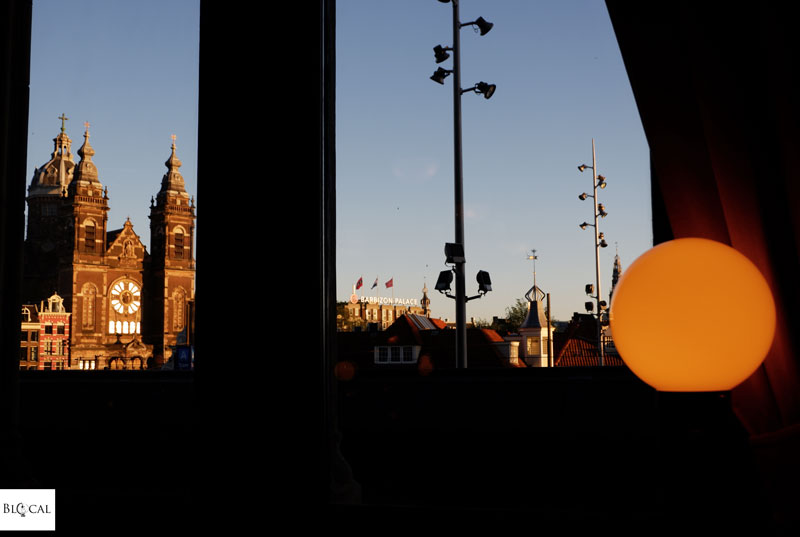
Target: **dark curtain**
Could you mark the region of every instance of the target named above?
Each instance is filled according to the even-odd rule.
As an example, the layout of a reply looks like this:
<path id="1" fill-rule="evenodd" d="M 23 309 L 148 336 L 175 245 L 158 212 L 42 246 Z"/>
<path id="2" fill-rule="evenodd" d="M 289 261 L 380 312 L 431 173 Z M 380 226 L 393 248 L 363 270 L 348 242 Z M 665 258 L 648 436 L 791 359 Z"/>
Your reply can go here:
<path id="1" fill-rule="evenodd" d="M 796 490 L 800 475 L 800 371 L 797 363 L 800 346 L 800 258 L 800 140 L 797 32 L 798 8 L 791 2 L 632 2 L 607 0 L 607 5 L 636 100 L 651 153 L 654 243 L 681 237 L 704 237 L 731 245 L 755 263 L 770 284 L 778 311 L 778 324 L 773 346 L 760 369 L 731 392 L 733 410 L 751 435 L 751 442 L 778 516 L 794 517 L 800 495 Z M 748 337 L 748 289 L 730 289 L 741 297 L 741 308 L 730 312 L 730 322 L 740 326 L 742 337 Z"/>

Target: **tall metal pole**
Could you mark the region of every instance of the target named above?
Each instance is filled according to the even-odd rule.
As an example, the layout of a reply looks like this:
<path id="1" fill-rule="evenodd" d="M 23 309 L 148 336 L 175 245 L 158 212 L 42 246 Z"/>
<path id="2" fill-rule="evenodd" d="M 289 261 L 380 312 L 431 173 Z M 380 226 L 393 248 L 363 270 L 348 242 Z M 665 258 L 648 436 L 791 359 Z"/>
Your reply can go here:
<path id="1" fill-rule="evenodd" d="M 453 59 L 454 125 L 454 148 L 455 242 L 464 246 L 463 182 L 462 167 L 461 110 L 460 53 L 460 39 L 459 0 L 452 0 L 453 8 Z M 465 262 L 455 262 L 456 308 L 456 368 L 467 368 L 466 305 Z"/>
<path id="2" fill-rule="evenodd" d="M 548 341 L 547 349 L 548 355 L 548 367 L 554 367 L 553 345 L 552 334 L 552 314 L 550 297 L 550 293 L 546 293 L 547 307 Z"/>
<path id="3" fill-rule="evenodd" d="M 597 172 L 595 146 L 594 139 L 592 139 L 592 159 L 593 181 L 594 222 L 595 249 L 596 271 L 596 285 L 597 293 L 596 297 L 597 307 L 597 340 L 599 356 L 599 365 L 604 367 L 604 351 L 602 341 L 601 310 L 600 303 L 602 294 L 601 290 L 599 244 L 598 217 L 597 184 Z"/>

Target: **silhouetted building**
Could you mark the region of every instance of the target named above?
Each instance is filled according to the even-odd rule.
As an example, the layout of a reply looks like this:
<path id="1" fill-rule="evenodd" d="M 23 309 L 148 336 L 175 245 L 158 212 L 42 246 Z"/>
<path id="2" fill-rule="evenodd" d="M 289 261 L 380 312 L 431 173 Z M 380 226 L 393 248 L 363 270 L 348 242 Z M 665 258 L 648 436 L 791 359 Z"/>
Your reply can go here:
<path id="1" fill-rule="evenodd" d="M 364 332 L 338 332 L 338 360 L 351 362 L 357 369 L 391 370 L 418 370 L 422 375 L 434 369 L 455 368 L 455 343 L 456 331 L 447 327 L 444 321 L 417 314 L 410 313 L 402 315 L 384 331 Z M 494 330 L 482 328 L 467 328 L 467 344 L 469 368 L 492 367 L 526 367 L 512 350 L 513 345 L 502 338 Z"/>
<path id="2" fill-rule="evenodd" d="M 575 312 L 565 332 L 556 334 L 554 338 L 554 363 L 555 367 L 576 366 L 599 366 L 599 352 L 597 344 L 597 317 L 592 314 L 582 314 Z M 604 337 L 604 366 L 621 366 L 625 365 L 613 346 Z"/>
<path id="3" fill-rule="evenodd" d="M 159 366 L 167 360 L 179 334 L 186 329 L 189 309 L 194 300 L 194 274 L 193 244 L 195 212 L 194 202 L 186 192 L 174 141 L 159 191 L 150 206 L 151 250 L 149 254 L 128 219 L 121 229 L 108 230 L 109 197 L 107 188 L 102 185 L 92 158 L 95 153 L 89 142 L 88 122 L 84 136 L 85 141 L 77 154 L 82 158 L 76 165 L 71 150 L 71 141 L 64 129 L 65 116 L 61 115 L 62 126 L 49 161 L 35 171 L 28 190 L 28 219 L 24 253 L 23 302 L 35 303 L 56 291 L 63 297 L 65 311 L 72 315 L 71 358 L 64 366 L 72 369 L 87 368 L 140 369 Z"/>

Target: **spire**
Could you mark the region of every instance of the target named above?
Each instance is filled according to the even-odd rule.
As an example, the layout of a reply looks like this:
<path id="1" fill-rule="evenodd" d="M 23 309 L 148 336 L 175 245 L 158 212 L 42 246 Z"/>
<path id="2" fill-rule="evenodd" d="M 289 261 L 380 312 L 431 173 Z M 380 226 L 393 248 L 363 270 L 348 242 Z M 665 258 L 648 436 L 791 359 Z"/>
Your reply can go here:
<path id="1" fill-rule="evenodd" d="M 533 286 L 525 295 L 526 299 L 530 302 L 541 301 L 545 297 L 545 293 L 537 286 L 536 281 L 536 272 L 535 263 L 538 258 L 536 254 L 536 249 L 531 249 L 531 254 L 526 258 L 533 261 Z"/>
<path id="2" fill-rule="evenodd" d="M 622 273 L 622 268 L 621 263 L 618 252 L 618 246 L 617 248 L 617 252 L 614 259 L 614 264 L 612 274 L 612 285 L 611 290 L 609 296 L 609 302 L 613 295 L 614 289 Z"/>
<path id="3" fill-rule="evenodd" d="M 171 155 L 169 159 L 165 163 L 165 164 L 171 173 L 178 173 L 178 168 L 182 165 L 181 161 L 177 158 L 176 153 L 176 145 L 175 143 L 176 139 L 176 135 L 172 134 L 171 137 L 172 141 L 171 150 Z"/>
<path id="4" fill-rule="evenodd" d="M 612 289 L 616 285 L 622 272 L 621 261 L 618 252 L 618 247 L 617 247 L 612 274 Z"/>
<path id="5" fill-rule="evenodd" d="M 69 119 L 62 112 L 62 115 L 58 117 L 62 123 L 60 132 L 54 140 L 55 145 L 53 154 L 51 158 L 61 157 L 61 171 L 65 171 L 65 166 L 64 159 L 72 163 L 73 159 L 71 152 L 71 140 L 66 133 L 65 128 L 65 121 Z M 69 183 L 62 180 L 62 185 L 65 186 Z"/>
<path id="6" fill-rule="evenodd" d="M 85 139 L 84 143 L 78 151 L 79 156 L 84 160 L 91 161 L 91 158 L 95 153 L 93 149 L 89 143 L 89 136 L 90 138 L 89 129 L 90 124 L 88 121 L 84 123 L 85 128 L 84 139 Z"/>
<path id="7" fill-rule="evenodd" d="M 188 195 L 185 190 L 185 185 L 184 180 L 179 170 L 182 164 L 176 153 L 176 145 L 175 143 L 176 137 L 173 133 L 172 137 L 171 154 L 165 163 L 168 170 L 162 179 L 161 189 L 157 195 L 157 200 L 160 204 L 165 203 L 175 203 L 175 197 L 185 198 L 188 202 Z"/>
<path id="8" fill-rule="evenodd" d="M 81 159 L 76 168 L 72 185 L 69 191 L 73 191 L 79 186 L 91 186 L 92 183 L 97 183 L 93 186 L 99 187 L 98 174 L 97 170 L 91 159 L 95 153 L 89 142 L 89 122 L 85 122 L 84 125 L 86 129 L 84 135 L 84 143 L 77 152 Z"/>
<path id="9" fill-rule="evenodd" d="M 532 329 L 547 328 L 547 320 L 544 311 L 543 303 L 539 300 L 533 299 L 529 299 L 528 306 L 528 313 L 526 318 L 520 326 L 520 330 L 525 329 Z"/>
<path id="10" fill-rule="evenodd" d="M 425 281 L 422 289 L 423 295 L 421 302 L 423 310 L 423 314 L 428 315 L 429 317 L 430 309 L 430 300 L 427 294 L 428 289 Z"/>
<path id="11" fill-rule="evenodd" d="M 519 329 L 538 329 L 547 327 L 547 321 L 544 313 L 542 300 L 545 298 L 545 293 L 536 285 L 536 274 L 535 263 L 538 258 L 536 254 L 536 250 L 532 248 L 531 254 L 526 258 L 533 261 L 533 285 L 524 296 L 528 301 L 528 314 Z"/>

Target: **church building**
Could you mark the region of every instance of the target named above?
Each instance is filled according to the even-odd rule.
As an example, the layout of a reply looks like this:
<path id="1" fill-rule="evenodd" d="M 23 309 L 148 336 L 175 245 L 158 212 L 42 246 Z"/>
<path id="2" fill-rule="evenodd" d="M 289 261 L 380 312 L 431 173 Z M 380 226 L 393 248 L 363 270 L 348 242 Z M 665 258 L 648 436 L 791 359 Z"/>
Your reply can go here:
<path id="1" fill-rule="evenodd" d="M 71 314 L 70 354 L 67 369 L 108 369 L 141 369 L 161 367 L 171 357 L 173 346 L 187 338 L 195 294 L 195 269 L 194 254 L 195 204 L 185 189 L 174 138 L 161 185 L 150 206 L 150 253 L 128 219 L 120 229 L 108 230 L 109 195 L 92 160 L 95 153 L 89 142 L 89 123 L 85 124 L 84 142 L 77 152 L 80 159 L 76 164 L 71 149 L 71 140 L 65 130 L 65 117 L 62 113 L 61 131 L 54 140 L 54 150 L 49 160 L 35 171 L 28 189 L 27 231 L 24 245 L 23 302 L 35 304 L 55 293 L 62 297 L 65 310 Z"/>

